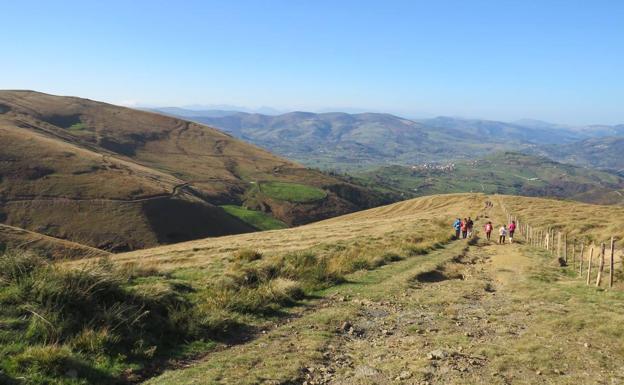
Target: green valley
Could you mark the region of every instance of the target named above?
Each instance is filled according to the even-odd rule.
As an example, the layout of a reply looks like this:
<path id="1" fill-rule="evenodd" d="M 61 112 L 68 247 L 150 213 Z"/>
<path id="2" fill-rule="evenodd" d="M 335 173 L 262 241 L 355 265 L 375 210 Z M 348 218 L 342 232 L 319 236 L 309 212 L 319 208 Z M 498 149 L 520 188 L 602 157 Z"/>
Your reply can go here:
<path id="1" fill-rule="evenodd" d="M 534 196 L 543 196 L 570 199 L 592 203 L 615 204 L 624 204 L 624 179 L 615 174 L 556 162 L 543 157 L 533 156 L 510 152 L 496 154 L 474 161 L 461 161 L 445 164 L 429 164 L 410 166 L 387 166 L 355 174 L 363 182 L 371 186 L 380 186 L 387 190 L 403 193 L 406 197 L 459 192 L 476 192 Z"/>

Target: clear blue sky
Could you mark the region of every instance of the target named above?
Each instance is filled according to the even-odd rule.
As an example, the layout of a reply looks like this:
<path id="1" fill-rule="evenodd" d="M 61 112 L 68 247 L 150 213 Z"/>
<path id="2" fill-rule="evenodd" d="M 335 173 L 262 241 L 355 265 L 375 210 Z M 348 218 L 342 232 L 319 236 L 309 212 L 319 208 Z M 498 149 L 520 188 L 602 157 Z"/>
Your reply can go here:
<path id="1" fill-rule="evenodd" d="M 393 112 L 413 116 L 450 115 L 507 120 L 533 118 L 568 123 L 624 123 L 624 1 L 548 1 L 391 1 L 290 0 L 286 1 L 130 1 L 3 1 L 0 11 L 0 89 L 33 89 L 56 94 L 75 95 L 116 103 L 136 103 L 146 105 L 229 104 L 252 107 L 267 106 L 285 110 L 358 109 Z"/>

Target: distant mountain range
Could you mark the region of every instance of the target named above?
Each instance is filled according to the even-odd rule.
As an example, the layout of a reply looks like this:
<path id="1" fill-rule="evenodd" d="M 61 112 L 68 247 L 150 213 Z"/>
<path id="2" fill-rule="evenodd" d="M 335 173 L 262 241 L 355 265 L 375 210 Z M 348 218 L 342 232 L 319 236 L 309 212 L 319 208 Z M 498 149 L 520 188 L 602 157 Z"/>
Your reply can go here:
<path id="1" fill-rule="evenodd" d="M 387 164 L 399 164 L 408 165 L 429 162 L 442 162 L 451 160 L 476 159 L 495 152 L 512 150 L 554 157 L 565 162 L 574 160 L 574 148 L 595 137 L 614 136 L 624 136 L 624 125 L 609 126 L 599 125 L 580 127 L 573 127 L 532 120 L 524 120 L 511 123 L 487 120 L 440 117 L 431 119 L 411 120 L 388 114 L 372 113 L 349 114 L 339 112 L 327 113 L 294 112 L 278 115 L 269 115 L 232 111 L 198 111 L 165 108 L 156 110 L 163 113 L 179 116 L 223 130 L 237 137 L 309 166 L 342 170 L 362 169 Z M 573 163 L 584 166 L 593 165 L 592 157 L 589 155 Z M 603 159 L 599 167 L 616 168 L 610 161 Z"/>
<path id="2" fill-rule="evenodd" d="M 577 142 L 559 145 L 550 145 L 539 148 L 534 152 L 562 162 L 573 164 L 585 167 L 592 167 L 612 171 L 624 176 L 624 135 L 622 136 L 611 136 L 590 138 Z"/>

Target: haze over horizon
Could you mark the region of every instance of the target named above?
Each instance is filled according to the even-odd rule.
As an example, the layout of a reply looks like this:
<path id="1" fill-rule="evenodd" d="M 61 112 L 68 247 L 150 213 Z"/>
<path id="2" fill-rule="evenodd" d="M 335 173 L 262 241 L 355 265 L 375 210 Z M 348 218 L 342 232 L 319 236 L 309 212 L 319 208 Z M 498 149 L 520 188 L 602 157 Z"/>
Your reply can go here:
<path id="1" fill-rule="evenodd" d="M 509 121 L 529 118 L 564 124 L 624 124 L 624 71 L 621 65 L 624 58 L 624 3 L 615 1 L 521 2 L 503 1 L 385 2 L 299 2 L 275 1 L 264 3 L 247 1 L 221 2 L 182 1 L 174 6 L 162 1 L 110 2 L 102 3 L 25 1 L 4 4 L 2 43 L 6 59 L 0 62 L 0 89 L 31 89 L 54 94 L 78 96 L 120 104 L 138 106 L 231 105 L 254 109 L 264 105 L 279 111 L 361 111 L 386 112 L 412 118 L 451 116 Z"/>

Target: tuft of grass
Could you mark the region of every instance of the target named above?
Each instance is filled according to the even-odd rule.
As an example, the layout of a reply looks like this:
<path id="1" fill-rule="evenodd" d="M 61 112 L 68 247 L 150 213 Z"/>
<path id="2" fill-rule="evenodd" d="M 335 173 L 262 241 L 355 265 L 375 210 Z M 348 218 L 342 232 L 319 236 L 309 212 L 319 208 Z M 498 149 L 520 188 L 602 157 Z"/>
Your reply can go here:
<path id="1" fill-rule="evenodd" d="M 289 226 L 283 222 L 272 217 L 262 212 L 245 208 L 240 206 L 232 205 L 224 205 L 219 207 L 221 207 L 229 214 L 241 220 L 259 230 L 273 230 L 286 228 Z"/>
<path id="2" fill-rule="evenodd" d="M 256 250 L 246 249 L 242 249 L 237 251 L 234 255 L 235 259 L 239 261 L 252 262 L 258 260 L 262 258 L 262 253 Z"/>
<path id="3" fill-rule="evenodd" d="M 220 332 L 210 327 L 221 324 L 206 322 L 208 318 L 189 299 L 184 286 L 167 283 L 157 289 L 146 290 L 138 283 L 148 272 L 139 270 L 117 269 L 107 260 L 77 269 L 72 269 L 48 263 L 43 259 L 30 253 L 13 251 L 0 255 L 0 318 L 2 325 L 0 332 L 0 371 L 12 378 L 24 378 L 24 384 L 69 384 L 91 382 L 93 378 L 101 378 L 101 383 L 118 383 L 123 370 L 133 368 L 159 357 L 164 357 L 187 341 Z"/>
<path id="4" fill-rule="evenodd" d="M 314 187 L 302 184 L 281 182 L 263 182 L 259 184 L 260 191 L 264 194 L 274 199 L 298 203 L 306 203 L 320 200 L 325 198 L 327 194 L 324 190 Z"/>

